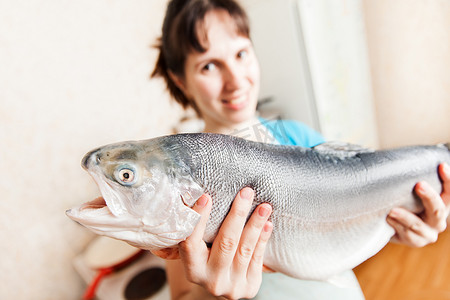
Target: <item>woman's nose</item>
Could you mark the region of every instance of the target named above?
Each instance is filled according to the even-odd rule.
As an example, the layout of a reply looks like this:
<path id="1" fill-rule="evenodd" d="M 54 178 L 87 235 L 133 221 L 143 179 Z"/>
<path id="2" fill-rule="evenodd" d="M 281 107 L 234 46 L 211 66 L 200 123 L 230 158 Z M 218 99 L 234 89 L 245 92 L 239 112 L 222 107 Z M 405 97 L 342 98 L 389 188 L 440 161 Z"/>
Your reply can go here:
<path id="1" fill-rule="evenodd" d="M 238 65 L 236 64 L 228 64 L 225 69 L 224 72 L 224 86 L 225 90 L 230 91 L 235 90 L 241 88 L 244 82 L 245 74 L 245 70 Z"/>

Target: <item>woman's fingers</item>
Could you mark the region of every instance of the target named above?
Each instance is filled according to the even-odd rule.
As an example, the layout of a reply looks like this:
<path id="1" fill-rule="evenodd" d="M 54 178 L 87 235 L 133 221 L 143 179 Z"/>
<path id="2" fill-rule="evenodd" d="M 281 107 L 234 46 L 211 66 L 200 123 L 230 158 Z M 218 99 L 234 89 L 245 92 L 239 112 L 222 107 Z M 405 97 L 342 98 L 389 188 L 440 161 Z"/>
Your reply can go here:
<path id="1" fill-rule="evenodd" d="M 243 228 L 252 205 L 254 191 L 249 188 L 244 188 L 236 196 L 229 213 L 222 224 L 220 229 L 211 249 L 211 254 L 209 262 L 210 265 L 219 268 L 225 268 L 231 266 L 232 261 L 233 261 Z"/>
<path id="2" fill-rule="evenodd" d="M 442 193 L 440 194 L 435 190 L 426 182 L 421 182 L 417 183 L 414 190 L 423 203 L 424 211 L 418 215 L 401 208 L 395 208 L 390 211 L 387 221 L 395 230 L 396 234 L 392 240 L 414 247 L 422 247 L 428 244 L 433 243 L 437 240 L 439 233 L 443 232 L 447 226 L 447 219 L 450 209 L 450 173 L 449 166 L 444 163 L 439 165 L 438 171 L 442 182 Z"/>
<path id="3" fill-rule="evenodd" d="M 258 242 L 261 249 L 262 245 L 263 254 L 267 235 L 265 232 L 262 232 L 265 225 L 271 213 L 272 209 L 270 205 L 265 202 L 257 207 L 245 226 L 241 236 L 234 260 L 234 267 L 237 272 L 247 272 L 250 261 L 256 261 L 251 259 L 255 254 L 259 255 L 260 251 L 256 254 L 256 248 Z M 259 261 L 260 274 L 262 269 L 262 258 L 260 254 L 257 260 Z"/>
<path id="4" fill-rule="evenodd" d="M 203 194 L 197 201 L 194 206 L 193 209 L 198 213 L 201 215 L 201 219 L 188 239 L 191 240 L 203 241 L 203 237 L 206 227 L 207 221 L 208 221 L 212 206 L 212 202 L 211 197 L 207 194 Z"/>
<path id="5" fill-rule="evenodd" d="M 180 258 L 179 257 L 179 252 L 178 247 L 174 247 L 176 248 L 167 248 L 155 250 L 151 250 L 150 252 L 155 255 L 163 259 L 171 260 Z"/>
<path id="6" fill-rule="evenodd" d="M 264 252 L 272 230 L 272 224 L 268 219 L 272 211 L 271 205 L 264 203 L 259 205 L 252 214 L 246 223 L 253 202 L 254 192 L 251 188 L 245 188 L 237 194 L 229 212 L 221 226 L 210 250 L 203 240 L 204 233 L 211 209 L 211 198 L 207 195 L 203 195 L 197 202 L 194 208 L 201 216 L 201 220 L 189 238 L 179 244 L 179 251 L 186 275 L 189 281 L 199 284 L 214 296 L 224 296 L 234 299 L 244 297 L 250 298 L 256 295 L 261 283 Z"/>
<path id="7" fill-rule="evenodd" d="M 275 271 L 263 265 L 263 261 L 264 255 L 266 248 L 267 243 L 271 235 L 273 229 L 273 225 L 271 221 L 266 221 L 263 227 L 254 251 L 252 257 L 251 261 L 248 268 L 247 277 L 248 280 L 257 276 L 260 276 L 262 271 L 267 272 L 275 272 Z"/>
<path id="8" fill-rule="evenodd" d="M 275 273 L 276 271 L 272 269 L 265 265 L 263 265 L 262 270 L 262 272 L 267 273 Z"/>
<path id="9" fill-rule="evenodd" d="M 393 240 L 412 247 L 422 247 L 428 244 L 436 241 L 438 233 L 423 222 L 421 218 L 411 212 L 402 208 L 395 208 L 391 210 L 391 211 L 387 219 L 388 224 L 392 226 L 395 229 L 396 233 Z"/>
<path id="10" fill-rule="evenodd" d="M 446 219 L 448 212 L 443 200 L 440 196 L 428 183 L 424 182 L 420 182 L 415 186 L 415 191 L 421 199 L 424 206 L 423 221 L 429 226 L 434 229 L 439 233 L 445 230 L 447 224 Z"/>
<path id="11" fill-rule="evenodd" d="M 212 204 L 211 197 L 204 193 L 197 201 L 193 208 L 197 212 L 201 215 L 200 221 L 195 228 L 192 234 L 184 241 L 179 244 L 179 248 L 180 256 L 185 265 L 186 275 L 188 279 L 194 282 L 197 282 L 203 278 L 206 273 L 206 265 L 208 258 L 208 253 L 209 251 L 203 239 L 203 237 L 208 219 L 211 211 Z"/>
<path id="12" fill-rule="evenodd" d="M 442 181 L 442 185 L 443 189 L 442 190 L 441 197 L 447 210 L 447 215 L 449 214 L 450 208 L 450 166 L 445 163 L 441 163 L 438 169 L 440 177 Z"/>

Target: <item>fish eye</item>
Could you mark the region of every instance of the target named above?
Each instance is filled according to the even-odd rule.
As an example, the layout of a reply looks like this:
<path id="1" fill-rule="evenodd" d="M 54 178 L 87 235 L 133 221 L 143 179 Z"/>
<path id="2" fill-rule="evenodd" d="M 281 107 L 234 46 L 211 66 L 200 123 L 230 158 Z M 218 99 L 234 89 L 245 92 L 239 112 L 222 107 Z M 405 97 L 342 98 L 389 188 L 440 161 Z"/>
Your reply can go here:
<path id="1" fill-rule="evenodd" d="M 115 173 L 116 180 L 120 183 L 124 185 L 130 185 L 134 184 L 137 178 L 136 177 L 136 173 L 134 169 L 130 167 L 126 166 L 127 167 L 122 167 L 118 169 Z"/>

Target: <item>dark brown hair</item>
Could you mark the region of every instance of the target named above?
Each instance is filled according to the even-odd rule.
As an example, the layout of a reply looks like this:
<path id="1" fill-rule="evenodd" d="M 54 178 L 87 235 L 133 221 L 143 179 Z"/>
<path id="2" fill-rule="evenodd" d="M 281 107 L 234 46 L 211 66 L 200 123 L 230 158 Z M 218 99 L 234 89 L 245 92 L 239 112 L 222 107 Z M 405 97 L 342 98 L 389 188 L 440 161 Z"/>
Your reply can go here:
<path id="1" fill-rule="evenodd" d="M 200 114 L 195 104 L 186 97 L 169 76 L 169 70 L 174 74 L 183 78 L 185 74 L 185 63 L 187 55 L 192 51 L 204 52 L 208 50 L 200 43 L 198 30 L 203 24 L 204 18 L 207 13 L 214 10 L 224 10 L 229 13 L 236 25 L 237 32 L 245 37 L 249 37 L 249 24 L 247 16 L 244 10 L 238 3 L 233 0 L 171 0 L 168 4 L 165 17 L 162 28 L 162 35 L 156 46 L 159 51 L 159 56 L 153 71 L 151 77 L 161 76 L 165 81 L 168 89 L 173 98 L 185 108 L 191 106 Z"/>

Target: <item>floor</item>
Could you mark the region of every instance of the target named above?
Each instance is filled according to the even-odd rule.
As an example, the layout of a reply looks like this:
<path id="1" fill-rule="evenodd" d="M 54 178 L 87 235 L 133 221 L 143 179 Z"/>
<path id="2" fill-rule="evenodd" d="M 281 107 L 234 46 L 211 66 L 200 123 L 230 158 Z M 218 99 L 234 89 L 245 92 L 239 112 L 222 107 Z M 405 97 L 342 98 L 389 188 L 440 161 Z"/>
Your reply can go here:
<path id="1" fill-rule="evenodd" d="M 367 300 L 445 300 L 450 299 L 450 228 L 440 235 L 437 243 L 418 249 L 395 244 L 389 244 L 383 250 L 373 257 L 359 266 L 354 270 Z"/>

